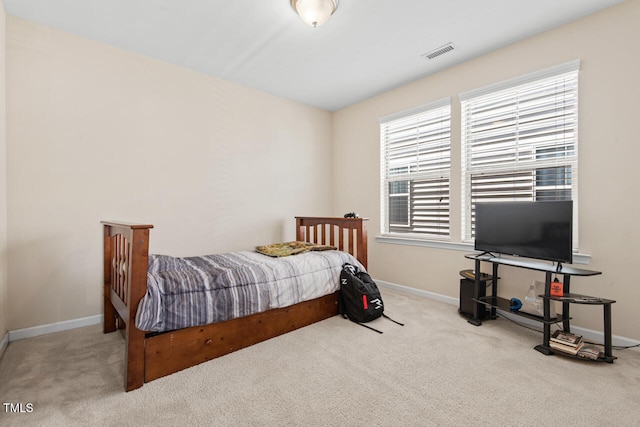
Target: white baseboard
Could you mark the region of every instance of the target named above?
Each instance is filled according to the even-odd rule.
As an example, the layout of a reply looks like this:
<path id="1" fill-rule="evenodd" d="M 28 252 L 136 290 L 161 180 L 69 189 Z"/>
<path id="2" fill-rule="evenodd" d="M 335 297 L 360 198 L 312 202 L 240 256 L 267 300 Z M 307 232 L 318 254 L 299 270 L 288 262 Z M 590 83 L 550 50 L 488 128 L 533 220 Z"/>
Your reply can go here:
<path id="1" fill-rule="evenodd" d="M 9 342 L 27 338 L 30 338 L 42 335 L 59 332 L 76 328 L 98 324 L 103 321 L 103 315 L 97 315 L 93 316 L 54 323 L 16 330 L 8 332 L 8 340 Z"/>
<path id="2" fill-rule="evenodd" d="M 0 340 L 0 358 L 1 360 L 8 345 L 9 341 L 9 333 L 7 332 L 2 338 L 2 340 Z"/>
<path id="3" fill-rule="evenodd" d="M 402 293 L 416 295 L 421 297 L 435 300 L 453 305 L 459 305 L 459 299 L 427 291 L 409 287 L 389 282 L 378 280 L 376 278 L 375 283 L 381 287 L 396 290 Z"/>
<path id="4" fill-rule="evenodd" d="M 383 288 L 392 289 L 402 293 L 414 295 L 447 303 L 455 306 L 459 306 L 459 298 L 451 297 L 405 286 L 379 280 L 375 280 L 376 284 Z M 582 335 L 586 340 L 603 343 L 604 339 L 604 335 L 603 331 L 598 331 L 571 325 L 572 332 Z M 505 317 L 517 323 L 523 324 L 534 329 L 542 331 L 542 324 L 533 320 L 501 311 L 500 313 Z M 612 335 L 612 345 L 618 347 L 628 347 L 640 345 L 640 341 L 634 340 L 623 336 Z M 640 351 L 640 347 L 634 347 L 630 350 Z"/>

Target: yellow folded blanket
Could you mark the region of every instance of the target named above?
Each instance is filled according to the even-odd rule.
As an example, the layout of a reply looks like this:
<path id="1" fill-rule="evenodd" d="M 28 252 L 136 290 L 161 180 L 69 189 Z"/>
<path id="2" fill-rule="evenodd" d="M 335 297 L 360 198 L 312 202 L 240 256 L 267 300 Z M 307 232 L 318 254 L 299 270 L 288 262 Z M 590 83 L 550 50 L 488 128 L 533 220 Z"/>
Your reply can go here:
<path id="1" fill-rule="evenodd" d="M 262 254 L 273 257 L 281 257 L 298 254 L 311 251 L 335 250 L 337 247 L 306 242 L 296 241 L 279 243 L 262 246 L 257 246 L 256 251 Z"/>

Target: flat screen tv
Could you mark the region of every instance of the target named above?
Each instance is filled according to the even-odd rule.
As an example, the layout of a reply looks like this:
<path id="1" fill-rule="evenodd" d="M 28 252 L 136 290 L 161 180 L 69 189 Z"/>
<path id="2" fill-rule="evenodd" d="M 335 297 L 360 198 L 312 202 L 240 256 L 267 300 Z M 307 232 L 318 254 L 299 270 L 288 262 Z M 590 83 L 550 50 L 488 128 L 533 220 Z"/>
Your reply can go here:
<path id="1" fill-rule="evenodd" d="M 572 263 L 573 247 L 572 248 L 573 210 L 572 201 L 541 201 L 537 202 L 495 202 L 475 203 L 475 249 L 479 251 L 546 260 L 561 263 Z"/>

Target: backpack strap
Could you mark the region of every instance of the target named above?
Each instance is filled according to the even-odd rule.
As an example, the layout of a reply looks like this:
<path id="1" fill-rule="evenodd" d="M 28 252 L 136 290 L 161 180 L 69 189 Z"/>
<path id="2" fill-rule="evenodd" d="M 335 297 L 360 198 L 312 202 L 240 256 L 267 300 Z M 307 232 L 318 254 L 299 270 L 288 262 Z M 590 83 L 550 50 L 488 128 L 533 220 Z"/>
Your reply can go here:
<path id="1" fill-rule="evenodd" d="M 358 322 L 353 321 L 363 327 L 364 327 L 379 333 L 380 334 L 384 333 L 383 332 L 379 330 L 365 324 Z M 404 326 L 404 324 L 397 321 L 396 321 L 383 313 L 382 316 L 395 323 L 401 326 Z M 344 317 L 347 318 L 347 316 L 343 314 Z"/>
<path id="2" fill-rule="evenodd" d="M 339 313 L 342 317 L 346 319 L 347 317 L 346 312 L 346 308 L 344 298 L 341 290 L 338 293 L 338 305 Z"/>
<path id="3" fill-rule="evenodd" d="M 359 325 L 369 329 L 376 332 L 380 334 L 383 334 L 383 332 L 379 330 L 362 323 L 358 322 L 353 322 L 356 323 Z"/>
<path id="4" fill-rule="evenodd" d="M 404 323 L 399 323 L 401 322 L 396 321 L 385 314 L 383 312 L 382 316 L 395 323 L 401 326 L 404 326 Z"/>

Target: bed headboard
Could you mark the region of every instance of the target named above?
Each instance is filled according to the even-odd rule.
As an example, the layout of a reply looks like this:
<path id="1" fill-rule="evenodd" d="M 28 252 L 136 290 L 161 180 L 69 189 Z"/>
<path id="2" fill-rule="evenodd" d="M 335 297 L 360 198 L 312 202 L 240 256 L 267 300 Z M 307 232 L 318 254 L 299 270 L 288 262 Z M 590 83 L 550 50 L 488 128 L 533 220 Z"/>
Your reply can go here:
<path id="1" fill-rule="evenodd" d="M 296 217 L 296 240 L 301 241 L 334 246 L 339 250 L 347 252 L 353 255 L 366 269 L 368 258 L 367 245 L 368 237 L 367 232 L 368 218 L 319 217 Z"/>

